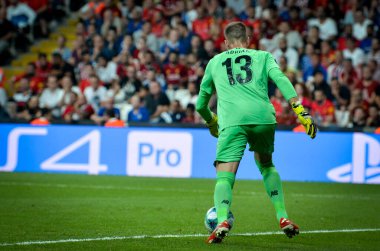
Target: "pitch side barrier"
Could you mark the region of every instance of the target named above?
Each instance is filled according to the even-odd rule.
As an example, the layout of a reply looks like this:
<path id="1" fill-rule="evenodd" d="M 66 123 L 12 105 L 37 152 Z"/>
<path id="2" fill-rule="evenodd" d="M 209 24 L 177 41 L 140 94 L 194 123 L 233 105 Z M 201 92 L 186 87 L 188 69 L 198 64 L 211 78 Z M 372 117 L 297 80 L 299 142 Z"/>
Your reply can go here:
<path id="1" fill-rule="evenodd" d="M 212 164 L 215 157 L 216 139 L 210 136 L 207 128 L 149 127 L 138 126 L 122 128 L 106 128 L 98 126 L 79 125 L 75 126 L 67 125 L 33 126 L 26 124 L 0 124 L 0 172 L 33 172 L 70 173 L 100 175 L 115 175 L 194 178 L 214 178 L 215 172 Z M 284 180 L 294 181 L 334 182 L 380 184 L 380 135 L 360 132 L 334 132 L 320 131 L 316 139 L 312 140 L 304 133 L 278 130 L 276 134 L 274 160 L 276 166 Z M 238 175 L 238 179 L 262 179 L 255 165 L 253 155 L 246 150 L 246 154 L 242 160 Z"/>

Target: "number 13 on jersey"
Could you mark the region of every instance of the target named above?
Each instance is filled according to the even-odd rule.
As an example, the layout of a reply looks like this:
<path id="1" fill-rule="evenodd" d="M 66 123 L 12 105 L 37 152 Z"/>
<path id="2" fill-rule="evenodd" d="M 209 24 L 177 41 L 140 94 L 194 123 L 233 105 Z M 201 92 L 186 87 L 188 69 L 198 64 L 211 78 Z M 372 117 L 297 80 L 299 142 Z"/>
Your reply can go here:
<path id="1" fill-rule="evenodd" d="M 226 66 L 226 71 L 230 85 L 237 85 L 236 81 L 240 84 L 247 84 L 251 82 L 252 80 L 252 72 L 251 67 L 252 63 L 252 59 L 250 56 L 246 55 L 242 55 L 238 57 L 236 57 L 234 61 L 230 57 L 228 58 L 223 62 L 222 61 L 222 66 Z M 240 66 L 238 72 L 234 73 L 234 70 L 238 69 L 232 64 L 238 65 Z"/>

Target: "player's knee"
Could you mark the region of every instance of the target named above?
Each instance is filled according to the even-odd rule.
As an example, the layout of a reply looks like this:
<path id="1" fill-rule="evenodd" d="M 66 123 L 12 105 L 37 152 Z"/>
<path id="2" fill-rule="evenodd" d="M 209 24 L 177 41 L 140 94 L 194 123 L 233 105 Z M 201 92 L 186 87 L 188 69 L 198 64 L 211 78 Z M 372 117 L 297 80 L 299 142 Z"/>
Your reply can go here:
<path id="1" fill-rule="evenodd" d="M 256 160 L 256 163 L 259 169 L 261 174 L 263 175 L 267 173 L 267 172 L 271 172 L 276 171 L 276 170 L 272 161 L 272 160 L 267 161 L 265 162 L 261 162 Z"/>
<path id="2" fill-rule="evenodd" d="M 236 175 L 234 173 L 230 172 L 217 172 L 217 183 L 226 183 L 232 188 L 233 188 L 235 181 L 235 179 Z"/>

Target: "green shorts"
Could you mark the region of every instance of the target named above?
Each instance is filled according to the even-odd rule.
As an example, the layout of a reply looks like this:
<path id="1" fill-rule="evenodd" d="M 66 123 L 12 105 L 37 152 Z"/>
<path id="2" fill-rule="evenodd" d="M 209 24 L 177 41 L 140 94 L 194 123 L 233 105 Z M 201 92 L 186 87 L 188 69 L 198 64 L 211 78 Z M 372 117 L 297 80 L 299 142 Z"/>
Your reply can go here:
<path id="1" fill-rule="evenodd" d="M 234 126 L 226 128 L 219 132 L 217 147 L 216 161 L 225 162 L 231 162 L 240 161 L 244 153 L 247 143 L 249 144 L 249 150 L 259 153 L 266 153 L 271 154 L 274 150 L 274 136 L 275 132 L 276 124 L 267 124 L 265 125 L 244 125 Z"/>

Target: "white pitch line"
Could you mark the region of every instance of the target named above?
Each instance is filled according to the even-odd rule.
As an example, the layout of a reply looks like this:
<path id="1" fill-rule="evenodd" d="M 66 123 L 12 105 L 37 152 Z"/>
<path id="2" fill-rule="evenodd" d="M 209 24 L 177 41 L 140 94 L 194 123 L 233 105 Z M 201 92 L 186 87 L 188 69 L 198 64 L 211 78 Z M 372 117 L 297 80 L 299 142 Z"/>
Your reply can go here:
<path id="1" fill-rule="evenodd" d="M 106 186 L 100 185 L 81 185 L 73 184 L 53 183 L 44 183 L 22 182 L 16 182 L 0 181 L 0 186 L 30 186 L 43 187 L 66 188 L 93 189 L 110 190 L 118 190 L 141 191 L 166 192 L 170 191 L 175 192 L 182 192 L 203 193 L 210 194 L 211 192 L 206 190 L 186 189 L 182 189 L 178 188 L 174 189 L 168 188 L 161 188 L 157 187 L 153 188 L 133 187 L 127 186 L 114 186 L 110 185 Z M 321 194 L 299 193 L 287 193 L 286 196 L 303 197 L 317 198 L 332 199 L 342 199 L 365 200 L 372 200 L 378 195 L 371 196 L 353 195 L 331 194 Z M 242 191 L 237 191 L 233 194 L 236 196 L 262 196 L 266 197 L 265 193 Z"/>
<path id="2" fill-rule="evenodd" d="M 164 235 L 147 235 L 125 236 L 98 237 L 94 238 L 70 239 L 55 240 L 39 241 L 29 241 L 10 243 L 0 243 L 0 246 L 18 246 L 41 245 L 49 244 L 68 243 L 99 241 L 125 240 L 130 239 L 143 239 L 150 238 L 154 239 L 171 238 L 180 238 L 203 237 L 207 237 L 207 234 L 185 234 L 181 235 L 175 234 L 166 234 Z M 380 231 L 380 228 L 368 228 L 366 229 L 348 229 L 326 230 L 316 230 L 302 231 L 301 234 L 313 234 L 336 233 L 344 233 L 367 232 L 375 232 Z M 276 231 L 277 232 L 267 232 L 245 233 L 239 233 L 231 234 L 231 236 L 260 236 L 277 235 L 281 235 L 284 233 Z"/>

